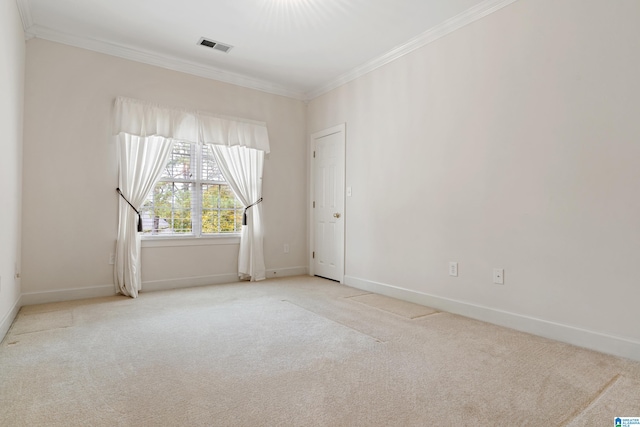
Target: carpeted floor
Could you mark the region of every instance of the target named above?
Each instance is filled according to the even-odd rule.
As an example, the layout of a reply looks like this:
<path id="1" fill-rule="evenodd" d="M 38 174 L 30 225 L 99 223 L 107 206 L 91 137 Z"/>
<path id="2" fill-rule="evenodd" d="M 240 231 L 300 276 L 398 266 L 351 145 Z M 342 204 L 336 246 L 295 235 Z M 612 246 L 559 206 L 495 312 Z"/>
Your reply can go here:
<path id="1" fill-rule="evenodd" d="M 23 307 L 0 347 L 0 425 L 5 426 L 529 426 L 612 426 L 615 416 L 640 416 L 640 363 L 614 357 L 355 289 L 317 278 L 293 277 L 257 283 L 240 283 L 143 294 L 137 299 L 114 297 Z"/>

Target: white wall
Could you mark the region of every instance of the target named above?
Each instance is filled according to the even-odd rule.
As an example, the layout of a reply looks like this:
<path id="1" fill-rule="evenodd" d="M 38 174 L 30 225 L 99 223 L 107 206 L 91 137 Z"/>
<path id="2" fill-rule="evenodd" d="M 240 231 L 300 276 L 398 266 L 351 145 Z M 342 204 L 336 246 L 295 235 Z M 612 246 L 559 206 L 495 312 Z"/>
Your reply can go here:
<path id="1" fill-rule="evenodd" d="M 0 199 L 2 203 L 0 210 L 0 283 L 0 339 L 4 336 L 19 308 L 20 290 L 20 279 L 15 278 L 15 266 L 20 267 L 21 237 L 21 213 L 22 203 L 21 194 L 24 84 L 25 50 L 24 34 L 20 17 L 14 0 L 0 0 L 0 65 L 0 128 L 2 136 L 0 143 L 1 150 L 0 159 Z"/>
<path id="2" fill-rule="evenodd" d="M 113 101 L 119 95 L 167 105 L 265 121 L 268 127 L 272 151 L 266 158 L 264 173 L 264 198 L 266 267 L 283 274 L 306 269 L 306 171 L 305 106 L 303 102 L 42 40 L 34 39 L 27 43 L 24 160 L 24 191 L 23 290 L 27 295 L 26 303 L 109 292 L 113 289 L 112 267 L 107 262 L 114 249 L 117 227 L 117 167 L 114 147 L 110 138 L 110 120 Z M 142 282 L 164 287 L 175 285 L 202 284 L 221 278 L 236 279 L 238 244 L 233 245 L 143 248 Z M 283 254 L 283 243 L 290 243 L 291 253 Z"/>
<path id="3" fill-rule="evenodd" d="M 354 188 L 346 207 L 346 283 L 381 289 L 404 288 L 404 295 L 428 295 L 443 306 L 467 307 L 467 313 L 535 321 L 543 329 L 559 325 L 570 331 L 588 330 L 587 339 L 618 337 L 634 346 L 635 357 L 640 357 L 640 196 L 640 2 L 628 0 L 605 2 L 598 0 L 521 0 L 310 102 L 308 114 L 309 133 L 346 121 L 347 130 L 347 186 Z M 492 268 L 505 268 L 505 286 L 492 284 Z M 448 276 L 448 261 L 459 261 L 459 278 Z"/>

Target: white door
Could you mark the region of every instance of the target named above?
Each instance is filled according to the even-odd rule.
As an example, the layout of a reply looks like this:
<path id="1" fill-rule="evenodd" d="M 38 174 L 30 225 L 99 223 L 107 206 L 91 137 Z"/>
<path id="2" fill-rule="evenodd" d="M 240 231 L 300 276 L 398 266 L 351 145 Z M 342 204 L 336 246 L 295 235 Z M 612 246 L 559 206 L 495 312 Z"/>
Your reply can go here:
<path id="1" fill-rule="evenodd" d="M 327 130 L 313 134 L 311 138 L 312 148 L 312 207 L 312 255 L 311 260 L 312 274 L 337 281 L 343 282 L 344 274 L 345 218 L 344 214 L 345 164 L 345 126 L 343 124 Z"/>

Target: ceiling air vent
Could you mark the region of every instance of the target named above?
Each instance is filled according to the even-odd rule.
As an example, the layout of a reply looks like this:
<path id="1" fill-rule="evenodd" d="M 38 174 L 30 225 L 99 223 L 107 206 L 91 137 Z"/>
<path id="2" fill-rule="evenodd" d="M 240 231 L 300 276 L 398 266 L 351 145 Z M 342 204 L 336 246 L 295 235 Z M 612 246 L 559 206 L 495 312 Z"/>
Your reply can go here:
<path id="1" fill-rule="evenodd" d="M 202 37 L 198 42 L 198 44 L 216 50 L 226 53 L 227 53 L 234 47 L 229 45 L 228 45 Z"/>

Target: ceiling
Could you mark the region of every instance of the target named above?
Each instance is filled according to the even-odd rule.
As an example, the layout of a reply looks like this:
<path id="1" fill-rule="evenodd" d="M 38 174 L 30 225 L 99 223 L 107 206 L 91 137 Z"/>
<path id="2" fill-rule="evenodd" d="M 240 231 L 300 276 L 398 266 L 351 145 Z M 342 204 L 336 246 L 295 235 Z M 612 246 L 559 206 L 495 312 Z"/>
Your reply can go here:
<path id="1" fill-rule="evenodd" d="M 300 99 L 310 99 L 323 93 L 511 3 L 516 0 L 205 0 L 17 0 L 27 37 L 37 37 L 257 89 Z M 201 37 L 234 46 L 227 54 L 197 44 Z"/>

